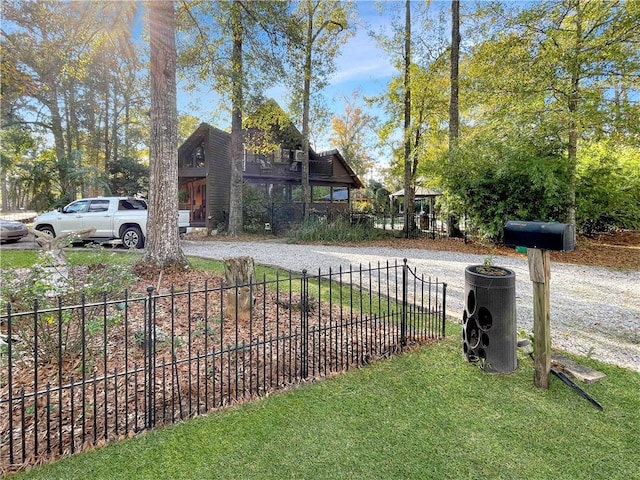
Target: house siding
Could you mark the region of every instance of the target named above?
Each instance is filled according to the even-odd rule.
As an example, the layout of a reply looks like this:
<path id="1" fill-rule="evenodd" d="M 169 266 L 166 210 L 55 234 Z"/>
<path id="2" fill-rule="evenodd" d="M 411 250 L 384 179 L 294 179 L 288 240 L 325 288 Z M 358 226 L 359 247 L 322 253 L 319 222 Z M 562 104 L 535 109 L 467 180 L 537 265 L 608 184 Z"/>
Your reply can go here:
<path id="1" fill-rule="evenodd" d="M 205 153 L 208 169 L 207 167 L 208 204 L 207 215 L 210 219 L 209 226 L 215 228 L 220 224 L 226 224 L 228 217 L 230 186 L 231 167 L 230 160 L 230 147 L 231 141 L 229 134 L 214 128 L 210 128 L 208 139 L 206 146 Z"/>
<path id="2" fill-rule="evenodd" d="M 335 160 L 331 162 L 332 168 L 331 175 L 334 183 L 341 183 L 346 186 L 353 184 L 353 179 L 350 173 L 346 169 L 342 163 Z"/>

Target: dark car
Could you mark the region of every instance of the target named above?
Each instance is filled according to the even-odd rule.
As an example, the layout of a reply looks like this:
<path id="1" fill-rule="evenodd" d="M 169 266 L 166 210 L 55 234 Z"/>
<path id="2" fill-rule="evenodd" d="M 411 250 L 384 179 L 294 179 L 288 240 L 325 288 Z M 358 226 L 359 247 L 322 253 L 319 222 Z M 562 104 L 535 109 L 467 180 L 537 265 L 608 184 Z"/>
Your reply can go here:
<path id="1" fill-rule="evenodd" d="M 24 237 L 27 236 L 28 232 L 26 225 L 20 222 L 14 221 L 0 220 L 0 243 L 13 243 L 18 241 Z"/>

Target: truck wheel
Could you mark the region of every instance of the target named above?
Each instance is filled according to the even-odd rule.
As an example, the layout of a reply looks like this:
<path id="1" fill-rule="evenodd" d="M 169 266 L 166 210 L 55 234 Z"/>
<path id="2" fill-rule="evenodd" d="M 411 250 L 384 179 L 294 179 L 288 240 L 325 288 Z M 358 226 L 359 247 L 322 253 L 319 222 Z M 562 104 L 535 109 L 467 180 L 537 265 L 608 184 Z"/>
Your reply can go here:
<path id="1" fill-rule="evenodd" d="M 54 229 L 51 226 L 47 225 L 37 226 L 36 230 L 48 235 L 53 238 L 55 238 L 56 237 Z"/>
<path id="2" fill-rule="evenodd" d="M 124 246 L 131 249 L 132 248 L 141 249 L 144 245 L 144 238 L 141 231 L 138 227 L 129 227 L 122 233 L 122 242 Z"/>

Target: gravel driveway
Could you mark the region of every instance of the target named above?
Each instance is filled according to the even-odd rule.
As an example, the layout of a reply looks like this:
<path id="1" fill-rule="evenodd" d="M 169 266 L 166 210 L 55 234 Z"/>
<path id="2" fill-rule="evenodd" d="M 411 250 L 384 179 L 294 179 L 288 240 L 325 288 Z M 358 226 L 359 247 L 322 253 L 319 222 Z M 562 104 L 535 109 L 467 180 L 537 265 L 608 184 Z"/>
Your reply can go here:
<path id="1" fill-rule="evenodd" d="M 607 269 L 557 263 L 551 265 L 550 298 L 552 342 L 553 348 L 588 356 L 640 372 L 640 271 L 615 271 Z M 464 271 L 466 266 L 483 263 L 485 256 L 459 253 L 411 249 L 372 248 L 311 245 L 296 245 L 271 241 L 253 242 L 185 241 L 181 244 L 186 255 L 217 259 L 238 256 L 251 256 L 259 264 L 279 267 L 300 273 L 304 268 L 311 273 L 332 268 L 366 265 L 408 259 L 408 264 L 420 274 L 437 278 L 447 284 L 447 307 L 449 316 L 461 320 L 464 306 Z M 530 333 L 533 328 L 533 295 L 526 256 L 520 258 L 495 256 L 492 263 L 514 270 L 516 274 L 516 301 L 518 328 Z"/>

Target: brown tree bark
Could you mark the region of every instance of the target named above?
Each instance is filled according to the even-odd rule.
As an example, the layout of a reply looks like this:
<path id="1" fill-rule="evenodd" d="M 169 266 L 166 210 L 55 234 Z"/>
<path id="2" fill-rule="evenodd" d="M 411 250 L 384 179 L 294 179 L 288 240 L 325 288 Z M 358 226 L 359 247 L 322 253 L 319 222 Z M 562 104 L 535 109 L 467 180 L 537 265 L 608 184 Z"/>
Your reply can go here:
<path id="1" fill-rule="evenodd" d="M 310 193 L 309 172 L 309 155 L 310 143 L 309 138 L 310 134 L 309 130 L 311 93 L 311 80 L 312 58 L 314 35 L 314 18 L 313 9 L 309 1 L 308 6 L 307 28 L 306 37 L 305 54 L 303 91 L 303 116 L 302 123 L 303 145 L 303 160 L 301 166 L 301 190 L 303 209 L 303 218 L 307 221 L 309 214 Z"/>
<path id="2" fill-rule="evenodd" d="M 243 150 L 242 110 L 243 98 L 243 31 L 241 13 L 241 5 L 237 2 L 233 2 L 231 20 L 233 31 L 232 72 L 233 77 L 232 88 L 232 121 L 231 144 L 231 168 L 229 210 L 228 231 L 229 236 L 236 236 L 243 232 L 243 174 L 242 170 Z"/>
<path id="3" fill-rule="evenodd" d="M 458 144 L 459 132 L 459 55 L 461 38 L 460 33 L 460 0 L 452 0 L 451 10 L 452 14 L 450 68 L 450 93 L 449 116 L 449 161 L 451 164 L 455 162 L 456 150 Z M 457 215 L 450 214 L 447 219 L 447 232 L 450 237 L 461 237 L 462 233 L 459 228 L 459 219 Z"/>
<path id="4" fill-rule="evenodd" d="M 226 316 L 230 319 L 248 319 L 253 302 L 253 296 L 249 285 L 255 281 L 255 269 L 253 257 L 244 256 L 240 257 L 224 258 L 224 270 L 226 286 L 235 288 L 229 288 L 225 294 L 226 300 Z"/>
<path id="5" fill-rule="evenodd" d="M 410 0 L 406 0 L 405 7 L 404 76 L 404 192 L 403 203 L 405 219 L 404 226 L 404 230 L 405 238 L 410 238 L 416 229 L 414 218 L 415 201 L 413 179 L 414 172 L 412 159 L 413 153 L 411 138 L 411 83 L 410 79 L 411 61 L 411 4 Z"/>
<path id="6" fill-rule="evenodd" d="M 147 225 L 146 251 L 141 263 L 148 263 L 160 268 L 186 266 L 187 262 L 180 246 L 178 223 L 178 173 L 177 150 L 176 54 L 175 35 L 175 15 L 173 1 L 147 1 L 150 22 L 151 98 L 150 198 Z"/>
<path id="7" fill-rule="evenodd" d="M 459 52 L 460 48 L 459 11 L 460 5 L 459 0 L 452 0 L 452 26 L 451 35 L 452 39 L 450 59 L 451 64 L 450 77 L 450 94 L 449 117 L 449 159 L 451 163 L 454 159 L 453 155 L 459 134 Z"/>
<path id="8" fill-rule="evenodd" d="M 569 181 L 568 190 L 569 202 L 567 215 L 569 223 L 574 226 L 574 245 L 576 242 L 576 234 L 577 230 L 576 221 L 576 185 L 577 181 L 576 176 L 577 164 L 578 142 L 579 133 L 576 118 L 578 114 L 578 103 L 581 95 L 580 78 L 582 73 L 580 61 L 576 59 L 571 66 L 571 81 L 568 98 L 569 125 L 568 126 L 568 169 Z M 579 57 L 583 50 L 582 12 L 579 0 L 576 4 L 575 24 L 576 28 L 575 42 L 576 57 Z"/>

